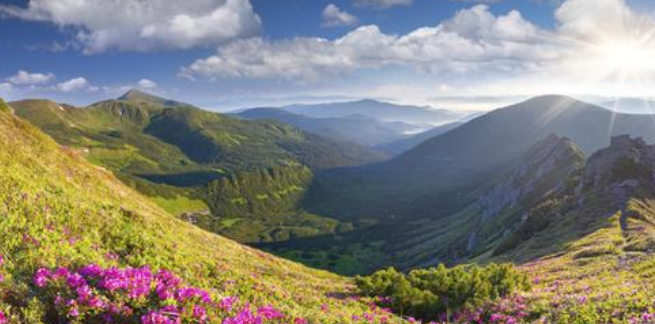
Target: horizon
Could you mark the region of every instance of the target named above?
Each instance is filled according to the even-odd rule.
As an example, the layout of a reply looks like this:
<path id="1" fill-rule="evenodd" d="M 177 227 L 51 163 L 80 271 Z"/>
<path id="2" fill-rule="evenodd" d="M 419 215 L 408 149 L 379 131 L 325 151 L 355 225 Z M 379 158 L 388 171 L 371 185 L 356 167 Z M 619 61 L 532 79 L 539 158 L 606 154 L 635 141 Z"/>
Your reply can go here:
<path id="1" fill-rule="evenodd" d="M 176 98 L 137 88 L 131 88 L 118 96 L 102 98 L 85 104 L 79 105 L 69 102 L 63 101 L 59 101 L 44 97 L 24 98 L 13 100 L 7 100 L 7 102 L 30 100 L 41 100 L 52 101 L 56 103 L 70 105 L 77 108 L 85 108 L 106 101 L 119 100 L 131 93 L 135 92 L 162 99 L 175 101 L 192 105 L 205 110 L 219 113 L 232 114 L 254 109 L 282 109 L 291 106 L 305 106 L 341 104 L 355 103 L 369 101 L 400 106 L 406 106 L 431 110 L 444 110 L 459 113 L 465 116 L 481 114 L 485 114 L 496 110 L 505 108 L 526 102 L 536 98 L 553 96 L 568 98 L 620 114 L 641 115 L 655 115 L 655 98 L 620 97 L 584 96 L 573 96 L 561 94 L 550 93 L 521 98 L 515 97 L 495 106 L 490 106 L 491 108 L 477 110 L 473 109 L 467 110 L 450 109 L 445 106 L 416 105 L 399 102 L 395 102 L 386 98 L 354 98 L 331 101 L 291 101 L 287 103 L 256 106 L 238 106 L 231 108 L 225 108 L 219 109 L 197 105 Z M 634 101 L 644 105 L 639 107 L 630 106 L 622 107 L 620 103 L 625 101 L 633 102 Z M 452 99 L 459 99 L 457 96 Z"/>

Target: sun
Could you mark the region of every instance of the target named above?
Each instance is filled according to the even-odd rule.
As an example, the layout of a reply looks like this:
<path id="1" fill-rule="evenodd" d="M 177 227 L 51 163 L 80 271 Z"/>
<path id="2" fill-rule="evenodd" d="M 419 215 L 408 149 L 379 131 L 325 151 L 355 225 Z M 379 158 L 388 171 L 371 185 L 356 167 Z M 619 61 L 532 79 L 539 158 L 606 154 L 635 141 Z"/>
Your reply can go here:
<path id="1" fill-rule="evenodd" d="M 652 45 L 637 39 L 620 40 L 608 41 L 597 44 L 593 47 L 596 52 L 592 54 L 597 58 L 595 63 L 598 69 L 606 71 L 609 74 L 618 74 L 624 77 L 638 77 L 649 73 L 655 71 L 655 49 Z"/>

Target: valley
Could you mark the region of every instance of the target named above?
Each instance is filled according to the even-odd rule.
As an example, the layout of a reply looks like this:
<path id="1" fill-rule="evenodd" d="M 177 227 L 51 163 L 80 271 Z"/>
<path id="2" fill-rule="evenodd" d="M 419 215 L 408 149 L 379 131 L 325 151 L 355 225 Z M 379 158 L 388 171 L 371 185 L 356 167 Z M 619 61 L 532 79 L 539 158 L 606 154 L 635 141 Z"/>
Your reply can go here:
<path id="1" fill-rule="evenodd" d="M 108 207 L 103 217 L 117 217 L 110 228 L 89 230 L 84 216 L 61 220 L 71 248 L 60 251 L 70 256 L 85 253 L 78 264 L 94 261 L 103 264 L 149 265 L 177 270 L 178 264 L 199 264 L 181 259 L 195 238 L 207 244 L 215 238 L 195 226 L 311 266 L 349 275 L 391 276 L 375 271 L 390 265 L 407 270 L 439 265 L 512 263 L 527 280 L 521 291 L 514 291 L 443 309 L 433 305 L 435 300 L 418 296 L 394 297 L 401 291 L 388 291 L 391 302 L 369 294 L 368 305 L 316 296 L 315 302 L 334 305 L 341 315 L 323 312 L 323 320 L 362 311 L 362 321 L 381 324 L 396 316 L 386 310 L 410 307 L 420 318 L 465 323 L 472 319 L 484 322 L 499 318 L 509 321 L 566 323 L 626 319 L 651 311 L 642 301 L 650 297 L 649 257 L 652 251 L 655 186 L 651 179 L 655 164 L 655 147 L 634 136 L 653 137 L 635 114 L 611 116 L 629 135 L 613 136 L 621 127 L 590 143 L 583 132 L 567 132 L 567 124 L 580 116 L 601 116 L 611 112 L 564 97 L 543 97 L 491 112 L 436 136 L 394 159 L 385 159 L 371 148 L 325 139 L 277 122 L 242 121 L 143 93 L 132 92 L 122 98 L 81 108 L 45 101 L 12 102 L 3 113 L 6 152 L 22 151 L 20 156 L 5 154 L 5 188 L 27 185 L 57 202 L 57 209 L 46 213 L 71 217 L 100 203 Z M 196 248 L 194 253 L 207 253 L 211 248 L 252 261 L 262 257 L 274 267 L 292 267 L 308 280 L 321 280 L 345 294 L 354 294 L 363 282 L 312 270 L 219 238 L 210 245 Z M 514 119 L 533 110 L 553 118 L 537 127 L 502 128 L 505 132 L 462 148 L 454 145 L 453 139 L 473 137 L 506 118 Z M 239 146 L 238 136 L 257 136 L 260 129 L 281 135 L 274 149 L 258 150 L 260 158 L 242 164 L 238 158 L 249 159 L 248 147 L 230 150 L 230 144 Z M 159 226 L 158 222 L 174 223 L 171 234 L 159 233 L 146 242 L 142 234 L 130 235 L 141 226 Z M 530 135 L 536 141 L 521 152 L 502 146 L 505 139 Z M 307 305 L 280 304 L 274 297 L 270 302 L 298 317 L 309 318 Z M 11 249 L 34 253 L 28 242 L 56 239 L 36 232 Z M 107 252 L 91 252 L 82 244 L 90 234 L 105 243 Z M 204 286 L 213 286 L 216 274 L 210 271 L 206 281 L 193 272 L 186 280 Z M 479 154 L 473 146 L 497 145 L 484 150 L 496 154 L 483 161 L 473 160 L 469 154 Z M 82 195 L 76 178 L 103 179 L 83 185 L 95 187 Z M 173 250 L 163 250 L 165 237 L 180 237 Z M 228 274 L 235 278 L 250 270 L 248 262 Z M 59 142 L 59 146 L 19 118 L 29 121 Z M 284 288 L 285 284 L 271 267 L 266 274 Z M 283 294 L 308 301 L 296 288 Z M 16 218 L 24 212 L 12 207 L 5 210 Z M 30 199 L 24 207 L 33 210 L 41 203 Z M 31 172 L 38 171 L 45 187 L 40 187 Z M 359 190 L 366 190 L 366 200 L 350 205 L 359 198 Z M 345 194 L 338 205 L 329 197 Z M 442 152 L 438 159 L 420 152 Z M 226 265 L 241 261 L 223 256 Z M 421 307 L 448 313 L 424 313 Z M 467 273 L 456 270 L 447 276 L 462 276 Z M 221 136 L 222 127 L 237 127 Z M 110 209 L 115 200 L 121 201 L 119 209 Z M 437 151 L 425 147 L 447 144 Z M 395 190 L 396 201 L 385 200 Z M 102 261 L 103 253 L 117 256 Z M 29 271 L 16 266 L 14 274 Z M 111 195 L 93 195 L 106 189 Z M 29 232 L 41 226 L 29 223 Z M 19 201 L 7 196 L 13 207 Z M 558 309 L 543 306 L 557 302 Z M 32 154 L 51 158 L 36 160 Z M 359 152 L 353 160 L 348 152 Z M 197 140 L 202 146 L 191 150 Z M 50 159 L 63 162 L 52 166 Z M 52 264 L 65 262 L 55 257 Z M 216 123 L 237 124 L 218 127 Z M 564 99 L 568 106 L 558 107 Z"/>

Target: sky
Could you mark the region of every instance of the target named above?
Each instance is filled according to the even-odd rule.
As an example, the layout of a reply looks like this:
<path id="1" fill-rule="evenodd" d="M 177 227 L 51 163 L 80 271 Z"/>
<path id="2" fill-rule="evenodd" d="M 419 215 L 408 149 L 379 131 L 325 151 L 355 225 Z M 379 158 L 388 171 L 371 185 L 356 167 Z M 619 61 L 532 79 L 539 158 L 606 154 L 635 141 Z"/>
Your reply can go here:
<path id="1" fill-rule="evenodd" d="M 554 93 L 586 97 L 652 97 L 655 81 L 655 24 L 655 3 L 647 0 L 229 0 L 0 0 L 0 96 L 8 100 L 43 98 L 79 105 L 117 97 L 133 87 L 173 99 L 220 111 L 245 107 L 307 102 L 341 101 L 368 98 L 462 110 L 489 109 L 531 96 Z"/>

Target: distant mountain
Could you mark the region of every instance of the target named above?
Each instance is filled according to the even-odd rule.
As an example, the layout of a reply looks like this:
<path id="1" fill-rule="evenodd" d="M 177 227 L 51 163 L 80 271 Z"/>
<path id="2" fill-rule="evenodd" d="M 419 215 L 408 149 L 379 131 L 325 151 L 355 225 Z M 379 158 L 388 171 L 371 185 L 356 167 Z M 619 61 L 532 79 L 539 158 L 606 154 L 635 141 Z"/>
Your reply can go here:
<path id="1" fill-rule="evenodd" d="M 654 100 L 638 98 L 618 98 L 618 99 L 602 102 L 599 105 L 607 109 L 618 112 L 622 113 L 639 114 L 655 114 L 655 102 Z"/>
<path id="2" fill-rule="evenodd" d="M 10 103 L 16 115 L 29 121 L 51 136 L 61 144 L 83 153 L 90 161 L 113 171 L 121 180 L 149 196 L 166 208 L 211 231 L 223 233 L 239 240 L 251 242 L 288 239 L 293 236 L 314 235 L 323 231 L 334 231 L 339 222 L 298 211 L 297 205 L 317 169 L 351 166 L 382 161 L 386 156 L 378 152 L 355 144 L 330 140 L 285 124 L 268 121 L 246 121 L 136 91 L 130 91 L 119 99 L 100 102 L 84 108 L 79 108 L 44 100 L 28 100 Z"/>
<path id="3" fill-rule="evenodd" d="M 441 135 L 454 129 L 464 124 L 463 122 L 455 122 L 435 127 L 427 131 L 419 133 L 408 138 L 401 139 L 393 142 L 379 145 L 375 147 L 381 151 L 393 155 L 398 155 L 407 151 L 417 146 L 423 142 L 437 136 Z"/>
<path id="4" fill-rule="evenodd" d="M 304 105 L 294 105 L 279 107 L 282 109 L 294 113 L 317 118 L 322 118 L 345 117 L 353 115 L 358 115 L 365 116 L 385 122 L 402 122 L 415 125 L 438 125 L 456 121 L 465 116 L 458 113 L 444 109 L 436 109 L 426 106 L 399 105 L 390 103 L 373 100 L 362 100 L 360 101 Z"/>
<path id="5" fill-rule="evenodd" d="M 310 117 L 296 113 L 292 113 L 282 109 L 272 108 L 256 108 L 243 111 L 235 115 L 242 118 L 256 120 L 273 120 L 293 125 L 305 131 L 336 140 L 351 142 L 367 146 L 374 146 L 399 140 L 407 137 L 407 133 L 420 129 L 416 126 L 400 122 L 383 122 L 376 119 L 361 115 L 350 115 L 342 117 L 328 117 L 322 118 Z"/>
<path id="6" fill-rule="evenodd" d="M 399 163 L 417 166 L 433 167 L 437 165 L 455 165 L 478 169 L 492 166 L 515 158 L 536 141 L 552 133 L 570 138 L 580 146 L 582 150 L 589 154 L 609 144 L 611 137 L 624 134 L 642 137 L 649 141 L 655 140 L 654 116 L 615 113 L 604 108 L 563 96 L 543 96 L 494 111 L 473 120 L 452 131 L 425 142 L 391 163 Z"/>
<path id="7" fill-rule="evenodd" d="M 428 140 L 411 150 L 388 162 L 361 168 L 327 171 L 313 187 L 312 193 L 306 200 L 310 210 L 350 219 L 359 215 L 374 215 L 380 219 L 395 219 L 428 217 L 437 218 L 454 212 L 471 202 L 468 193 L 490 177 L 506 169 L 537 141 L 551 134 L 568 137 L 576 143 L 584 153 L 590 154 L 603 147 L 608 146 L 612 136 L 626 134 L 643 137 L 646 141 L 655 141 L 655 126 L 653 116 L 615 113 L 604 108 L 563 96 L 542 96 L 504 108 L 496 110 L 472 120 L 453 130 Z M 366 190 L 361 189 L 366 182 Z"/>

